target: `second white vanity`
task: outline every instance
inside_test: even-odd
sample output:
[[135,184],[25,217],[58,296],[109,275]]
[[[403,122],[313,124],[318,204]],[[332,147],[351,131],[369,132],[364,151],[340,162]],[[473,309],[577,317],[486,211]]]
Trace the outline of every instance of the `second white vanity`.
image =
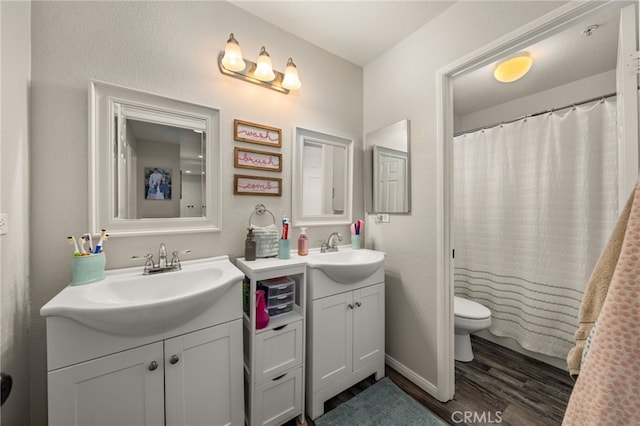
[[307,415],[313,420],[324,413],[324,402],[374,373],[377,381],[385,376],[385,308],[384,253],[370,250],[348,250],[338,252],[310,255],[307,260],[307,326],[306,403]]

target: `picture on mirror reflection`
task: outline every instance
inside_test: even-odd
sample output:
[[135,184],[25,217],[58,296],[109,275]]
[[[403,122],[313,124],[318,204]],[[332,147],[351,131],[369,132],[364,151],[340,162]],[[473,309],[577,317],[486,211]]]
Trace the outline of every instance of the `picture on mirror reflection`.
[[171,169],[159,167],[144,167],[145,198],[149,200],[171,200],[171,186],[172,178]]

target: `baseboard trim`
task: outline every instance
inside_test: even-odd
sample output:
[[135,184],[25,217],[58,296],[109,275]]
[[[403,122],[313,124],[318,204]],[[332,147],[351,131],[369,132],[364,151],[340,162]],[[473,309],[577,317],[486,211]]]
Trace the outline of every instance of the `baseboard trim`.
[[422,377],[392,357],[385,353],[385,358],[386,362],[389,366],[397,371],[423,390],[428,393],[432,396],[437,399],[438,391],[437,386]]

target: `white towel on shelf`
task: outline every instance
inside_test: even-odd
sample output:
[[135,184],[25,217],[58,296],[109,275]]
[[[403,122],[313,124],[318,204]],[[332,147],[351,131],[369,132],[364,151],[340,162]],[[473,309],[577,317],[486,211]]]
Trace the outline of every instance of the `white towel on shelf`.
[[251,224],[251,226],[256,243],[256,258],[272,257],[278,255],[278,245],[279,235],[278,230],[275,224],[273,224],[266,226],[258,226]]

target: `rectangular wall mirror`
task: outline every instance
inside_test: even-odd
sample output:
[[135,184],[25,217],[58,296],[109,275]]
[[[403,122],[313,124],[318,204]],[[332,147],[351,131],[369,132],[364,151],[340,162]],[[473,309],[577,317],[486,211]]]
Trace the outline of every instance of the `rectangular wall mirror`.
[[219,111],[211,108],[100,82],[92,82],[90,89],[90,140],[90,178],[91,200],[90,223],[93,233],[105,227],[111,235],[130,235],[214,231],[220,229],[220,180]]
[[350,224],[352,219],[353,153],[353,139],[339,137],[301,128],[296,128],[295,133],[292,190],[292,220],[294,226],[324,225],[333,224]]
[[411,189],[410,176],[409,133],[409,120],[405,119],[368,133],[365,136],[365,159],[364,164],[365,196],[365,210],[369,213],[409,213]]

